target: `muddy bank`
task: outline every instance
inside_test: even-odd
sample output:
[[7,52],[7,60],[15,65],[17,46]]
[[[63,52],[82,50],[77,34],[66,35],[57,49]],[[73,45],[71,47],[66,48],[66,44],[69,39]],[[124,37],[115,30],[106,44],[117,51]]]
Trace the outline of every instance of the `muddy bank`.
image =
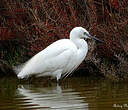
[[0,77],[15,77],[16,79],[16,75],[13,70],[11,66],[5,61],[0,59]]

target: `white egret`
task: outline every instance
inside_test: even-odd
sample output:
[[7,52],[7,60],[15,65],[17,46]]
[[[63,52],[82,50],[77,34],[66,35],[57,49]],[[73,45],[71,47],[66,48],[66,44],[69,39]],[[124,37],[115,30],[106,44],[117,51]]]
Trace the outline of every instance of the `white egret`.
[[65,76],[67,76],[77,68],[82,62],[85,58],[87,54],[88,50],[88,45],[86,41],[86,39],[91,39],[91,38],[102,42],[102,41],[96,38],[91,36],[87,30],[81,27],[76,27],[72,29],[70,33],[70,39],[62,39],[57,41],[53,43],[43,50],[38,53],[29,60],[24,65],[16,67],[15,70],[17,73],[18,78],[22,79],[30,76],[33,75],[38,76],[36,77],[43,76],[49,76],[56,77],[58,82],[62,75]]

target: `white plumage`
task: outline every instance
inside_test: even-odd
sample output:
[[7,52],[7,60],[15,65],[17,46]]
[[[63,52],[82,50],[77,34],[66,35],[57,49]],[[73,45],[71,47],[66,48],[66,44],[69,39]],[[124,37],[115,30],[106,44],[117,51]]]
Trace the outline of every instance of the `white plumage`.
[[90,38],[94,38],[95,37],[91,37],[87,30],[81,27],[74,27],[70,33],[70,39],[62,39],[57,41],[53,43],[43,50],[38,53],[34,56],[28,61],[19,69],[19,67],[16,67],[15,70],[18,71],[18,75],[17,73],[18,78],[24,78],[28,77],[32,75],[38,76],[52,76],[57,78],[57,80],[58,82],[61,77],[61,75],[65,75],[65,76],[69,74],[78,67],[85,58],[86,55],[88,51],[88,47],[87,43],[84,39]]

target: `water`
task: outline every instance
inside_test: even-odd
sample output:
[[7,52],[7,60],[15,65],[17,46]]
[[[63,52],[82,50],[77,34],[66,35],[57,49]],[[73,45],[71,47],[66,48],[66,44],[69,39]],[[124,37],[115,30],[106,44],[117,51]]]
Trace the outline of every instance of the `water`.
[[3,78],[5,79],[0,79],[0,110],[117,110],[124,109],[122,110],[128,109],[128,84],[125,82],[111,82],[113,81],[97,78],[98,79],[90,78],[69,78],[65,79],[61,85],[62,86],[57,86],[55,82],[53,83],[42,83],[40,79],[38,82],[31,84],[27,82],[27,83],[20,82],[16,79],[10,78],[7,79]]

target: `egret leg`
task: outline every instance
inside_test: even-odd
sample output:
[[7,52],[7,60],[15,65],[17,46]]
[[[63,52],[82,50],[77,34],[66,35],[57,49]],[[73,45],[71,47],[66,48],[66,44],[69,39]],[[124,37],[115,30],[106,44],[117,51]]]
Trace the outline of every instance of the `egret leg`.
[[60,86],[61,82],[59,78],[57,81],[57,85]]
[[56,77],[57,77],[57,82],[59,86],[60,84],[61,73],[58,73]]

